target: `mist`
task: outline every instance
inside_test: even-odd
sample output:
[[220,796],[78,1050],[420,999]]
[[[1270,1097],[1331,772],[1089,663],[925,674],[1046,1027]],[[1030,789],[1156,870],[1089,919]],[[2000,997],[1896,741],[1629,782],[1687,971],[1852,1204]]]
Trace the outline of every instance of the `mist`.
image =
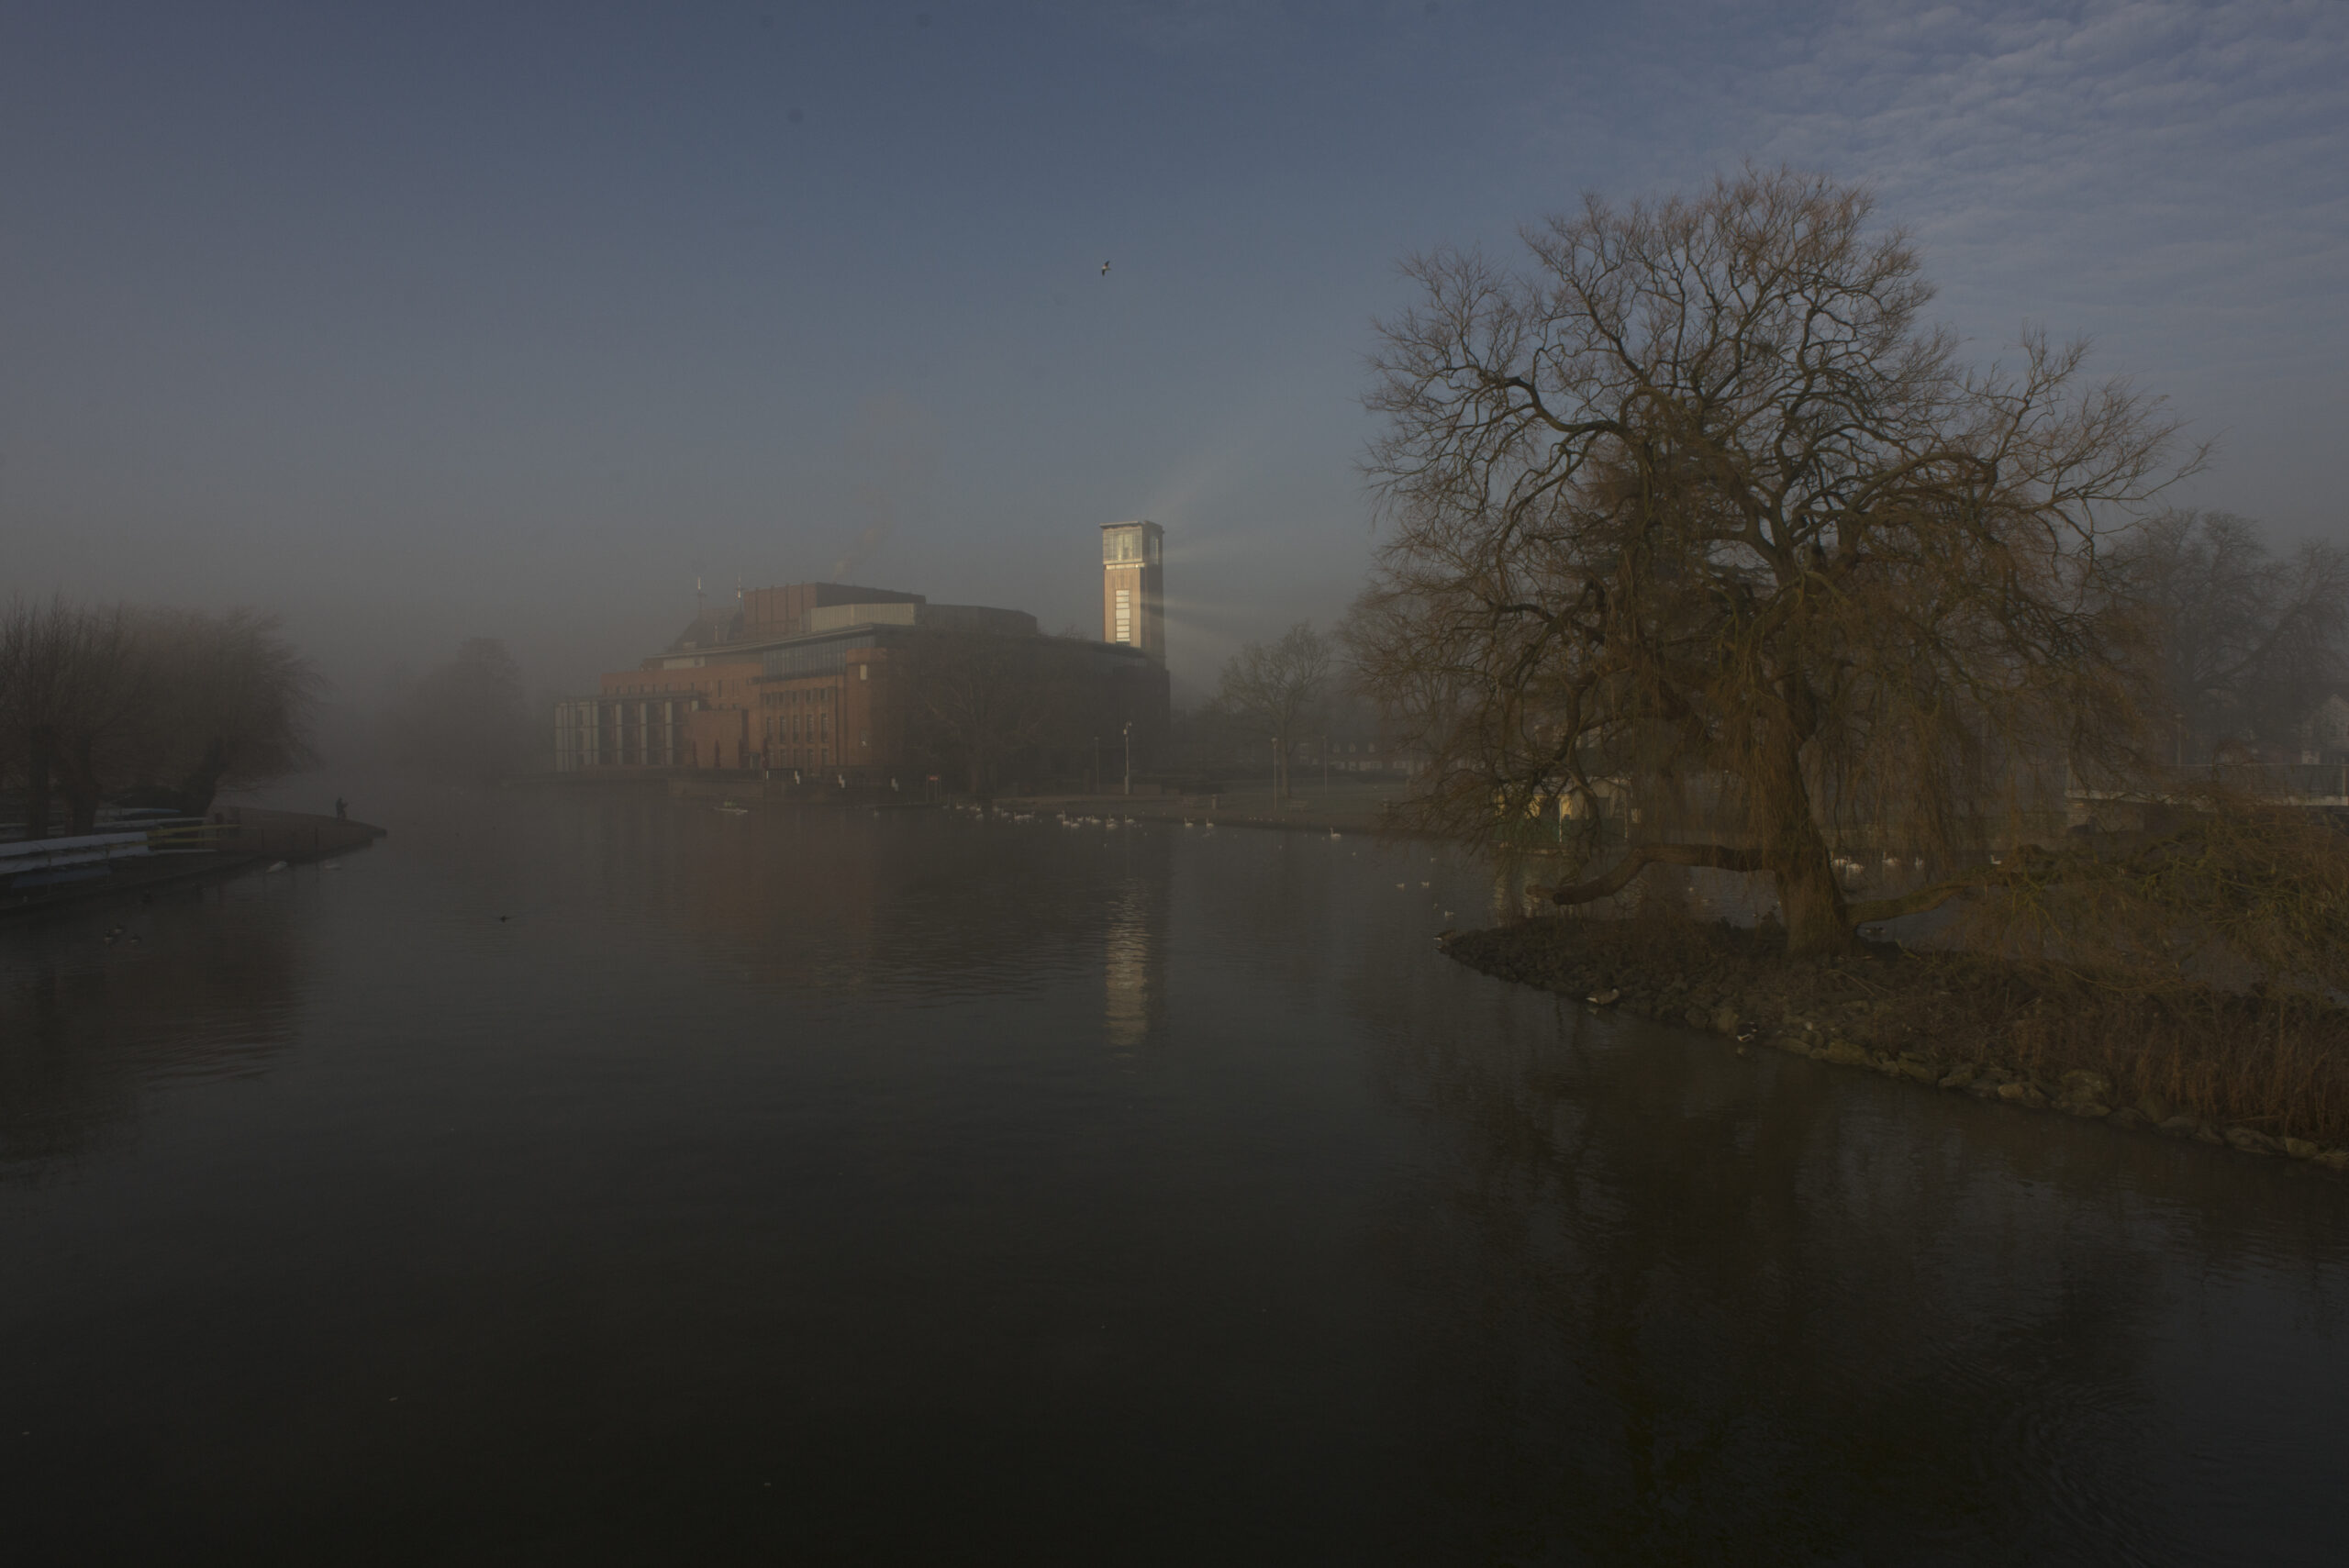
[[[1401,302],[1397,259],[1429,243],[1507,245],[1513,225],[1599,190],[1625,197],[1703,178],[1750,155],[1864,178],[1927,245],[1943,316],[1989,357],[2028,319],[2097,338],[2100,365],[2163,390],[2222,459],[2183,501],[2259,517],[2284,540],[2341,533],[2338,491],[2321,469],[2345,325],[2327,304],[2347,218],[2321,192],[2338,165],[2343,21],[2331,10],[2250,5],[2174,12],[2088,6],[2066,22],[1945,10],[1909,28],[1831,5],[1784,14],[1576,13],[1504,6],[799,11],[740,6],[659,18],[547,8],[326,15],[297,7],[18,7],[0,28],[0,172],[13,195],[0,296],[0,570],[11,590],[278,613],[348,704],[480,635],[507,640],[532,691],[577,691],[662,646],[691,615],[696,576],[719,592],[834,573],[1083,627],[1094,622],[1093,528],[1131,516],[1167,527],[1177,693],[1204,694],[1239,644],[1342,612],[1380,536],[1361,477],[1368,321]],[[2005,150],[2031,138],[2027,179]]]
[[28,1562],[2349,1562],[2349,518],[2337,470],[2349,337],[2349,6],[2311,1],[1242,0],[328,6],[22,0],[0,8],[0,1558]]

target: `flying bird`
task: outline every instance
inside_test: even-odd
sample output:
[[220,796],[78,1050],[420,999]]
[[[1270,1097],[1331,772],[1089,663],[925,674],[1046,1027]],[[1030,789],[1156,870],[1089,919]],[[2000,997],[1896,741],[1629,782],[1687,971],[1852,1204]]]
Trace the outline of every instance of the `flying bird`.
[[1107,276],[1110,270],[1110,262],[1105,260],[1101,266],[1100,270],[1101,275]]

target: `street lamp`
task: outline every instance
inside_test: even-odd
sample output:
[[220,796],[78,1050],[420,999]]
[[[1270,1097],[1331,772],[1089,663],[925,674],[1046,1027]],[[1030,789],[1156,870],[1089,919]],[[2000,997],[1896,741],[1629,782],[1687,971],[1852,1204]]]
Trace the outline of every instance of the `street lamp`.
[[1124,744],[1124,773],[1123,794],[1130,797],[1131,793],[1131,737],[1132,722],[1129,719],[1123,724],[1122,730]]

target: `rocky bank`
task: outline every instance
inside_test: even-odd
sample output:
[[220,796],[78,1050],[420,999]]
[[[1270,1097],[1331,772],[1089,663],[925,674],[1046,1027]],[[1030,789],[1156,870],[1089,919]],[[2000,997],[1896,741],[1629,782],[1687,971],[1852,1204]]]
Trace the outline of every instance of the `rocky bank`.
[[2152,998],[2050,987],[2011,966],[1964,954],[1920,953],[1882,945],[1831,960],[1790,961],[1766,939],[1734,928],[1551,917],[1444,939],[1450,956],[1479,971],[1607,1007],[1722,1035],[1740,1050],[1765,1047],[2025,1108],[2102,1120],[2110,1125],[2349,1172],[2349,1141],[2326,1123],[2323,1107],[2257,1103],[2277,1072],[2245,1060],[2238,1043],[2259,1027],[2250,999],[2216,999],[2210,1013],[2187,1019]]

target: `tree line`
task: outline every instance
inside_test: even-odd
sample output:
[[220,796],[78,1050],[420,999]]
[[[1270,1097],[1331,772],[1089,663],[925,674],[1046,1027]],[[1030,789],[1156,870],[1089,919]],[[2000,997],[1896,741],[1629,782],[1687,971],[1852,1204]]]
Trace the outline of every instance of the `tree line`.
[[73,833],[91,832],[102,802],[112,798],[201,816],[222,788],[251,784],[302,768],[311,760],[311,722],[324,684],[312,665],[284,637],[278,618],[246,609],[221,614],[117,604],[83,604],[58,597],[43,601],[14,600],[0,614],[0,779],[21,788],[26,831],[46,837],[59,821]]

